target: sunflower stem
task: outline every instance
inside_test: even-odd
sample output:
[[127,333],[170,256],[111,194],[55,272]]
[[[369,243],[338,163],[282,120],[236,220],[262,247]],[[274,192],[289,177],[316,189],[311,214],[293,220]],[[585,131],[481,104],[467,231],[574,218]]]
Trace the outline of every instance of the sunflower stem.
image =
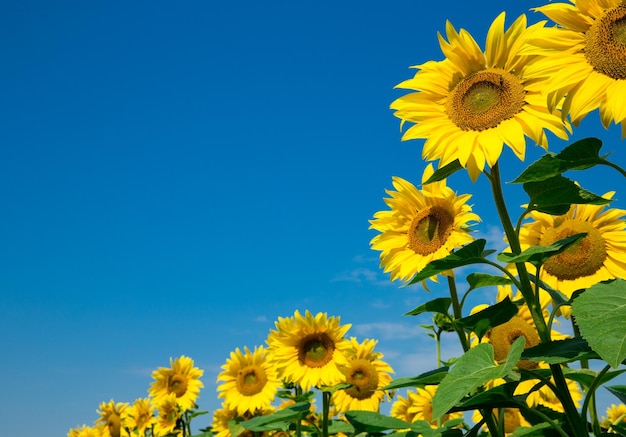
[[609,166],[613,168],[623,175],[622,176],[626,177],[626,171],[616,164],[613,163],[607,160],[604,160],[600,163]]
[[[296,421],[296,431],[295,436],[297,437],[301,437],[302,435],[302,422],[300,418]],[[294,390],[296,398],[298,398],[302,393],[302,389],[300,385],[296,384]]]
[[449,290],[452,302],[453,313],[455,320],[453,324],[465,353],[469,350],[469,345],[467,337],[463,328],[459,326],[455,321],[462,318],[462,310],[459,299],[455,281],[454,277],[446,276],[447,278]]
[[322,392],[323,406],[322,429],[322,437],[328,437],[329,415],[331,397],[331,393],[327,391]]

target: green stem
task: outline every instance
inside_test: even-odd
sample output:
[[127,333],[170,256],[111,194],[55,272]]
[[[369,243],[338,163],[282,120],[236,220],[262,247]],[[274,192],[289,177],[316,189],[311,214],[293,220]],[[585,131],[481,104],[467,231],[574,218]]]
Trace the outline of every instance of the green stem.
[[453,324],[458,336],[464,351],[467,352],[470,348],[467,336],[463,328],[459,326],[455,321],[462,318],[462,310],[458,296],[456,285],[454,277],[446,276],[447,277],[450,294],[452,302],[453,313],[455,320]]
[[328,437],[329,415],[331,397],[331,393],[327,391],[322,392],[323,406],[322,429],[322,437]]
[[606,165],[613,168],[623,175],[622,176],[626,177],[626,171],[617,165],[609,161],[605,160],[604,160],[600,163]]
[[597,375],[594,379],[590,385],[587,390],[587,394],[583,403],[581,410],[581,417],[586,418],[590,403],[592,408],[589,410],[593,428],[594,428],[594,434],[599,434],[600,430],[597,418],[597,413],[595,410],[595,392],[600,385],[601,381],[605,374],[609,371],[611,367],[610,365],[606,365]]
[[[302,422],[300,418],[296,421],[296,432],[295,436],[298,437],[302,437]],[[296,384],[294,389],[295,395],[296,398],[300,397],[302,393],[302,388],[297,384]]]

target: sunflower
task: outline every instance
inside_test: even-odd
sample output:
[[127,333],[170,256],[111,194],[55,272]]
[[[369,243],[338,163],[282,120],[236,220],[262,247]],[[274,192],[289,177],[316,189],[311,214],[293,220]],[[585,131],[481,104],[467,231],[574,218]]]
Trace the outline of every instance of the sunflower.
[[556,2],[535,9],[545,15],[560,26],[547,30],[543,35],[533,38],[530,43],[538,48],[533,53],[546,55],[551,67],[545,72],[549,74],[545,83],[546,90],[550,93],[550,103],[555,104],[565,95],[563,106],[564,115],[568,113],[573,123],[577,124],[590,112],[599,107],[602,124],[606,127],[612,122],[622,124],[622,137],[626,137],[626,127],[623,122],[626,118],[626,107],[623,103],[626,92],[626,6],[622,0],[571,0],[571,4]]
[[374,352],[374,348],[377,343],[377,340],[365,339],[361,344],[353,336],[350,340],[352,348],[347,354],[349,362],[344,368],[345,382],[352,384],[352,387],[334,392],[332,399],[338,413],[343,413],[353,410],[379,411],[380,402],[384,400],[386,393],[380,389],[392,381],[390,374],[394,371],[387,363],[381,360],[382,353]]
[[200,388],[204,387],[203,383],[198,379],[203,375],[204,371],[194,367],[194,361],[190,358],[184,355],[174,360],[170,358],[170,368],[161,367],[152,373],[152,377],[155,381],[151,383],[149,391],[150,396],[152,396],[155,403],[160,403],[172,393],[176,394],[177,402],[183,410],[188,410],[194,408],[196,399],[198,398]]
[[[374,213],[374,220],[370,220],[370,229],[382,232],[370,241],[372,249],[380,251],[381,266],[386,273],[391,271],[391,280],[407,281],[432,261],[448,256],[453,250],[473,241],[469,228],[472,221],[480,221],[479,217],[472,212],[471,206],[467,203],[472,196],[468,194],[457,196],[451,188],[447,187],[445,180],[425,185],[420,191],[409,182],[399,177],[393,177],[392,183],[396,191],[386,190],[391,197],[383,199],[391,210]],[[422,181],[424,182],[435,172],[429,163],[423,174]]]
[[602,424],[606,427],[610,429],[613,425],[619,424],[623,424],[626,420],[626,405],[622,404],[617,405],[613,404],[606,410],[607,417],[603,417]]
[[[575,290],[587,288],[599,282],[619,277],[626,277],[626,222],[623,218],[626,214],[626,210],[605,207],[600,205],[572,205],[567,213],[561,216],[554,216],[534,211],[530,214],[533,221],[524,224],[520,233],[520,243],[523,250],[538,245],[547,246],[563,238],[579,233],[588,233],[583,239],[559,254],[548,259],[541,269],[540,279],[550,286],[570,297]],[[570,307],[560,307],[564,315],[569,317]],[[603,196],[610,199],[614,193],[610,192]]]
[[[416,391],[407,390],[407,399],[400,395],[392,405],[390,413],[391,417],[399,418],[407,422],[412,423],[421,420],[428,422],[432,428],[438,428],[437,421],[433,421],[432,414],[432,399],[437,390],[438,386],[431,385],[427,385],[422,388],[417,388]],[[446,413],[441,419],[441,424],[451,420],[464,417],[462,412]]]
[[226,408],[235,410],[240,416],[247,412],[253,413],[257,410],[269,408],[281,383],[277,376],[275,368],[268,362],[265,349],[261,345],[252,352],[245,346],[243,354],[239,349],[230,353],[230,357],[222,367],[223,371],[218,376],[216,381],[224,381],[217,389],[219,393],[218,397],[225,399],[224,404]]
[[[531,425],[516,408],[504,408],[502,412],[503,428],[506,435],[510,435],[516,430],[521,427],[531,427]],[[475,409],[472,418],[477,424],[482,418],[481,412]],[[493,410],[493,414],[499,421],[500,413],[498,410]],[[483,425],[483,428],[486,432],[487,427]]]
[[84,424],[82,426],[70,429],[67,435],[69,437],[106,437],[106,426],[102,424],[94,426],[88,426]]
[[527,39],[531,35],[541,35],[545,23],[537,23],[527,28],[525,15],[520,16],[505,32],[504,28],[505,14],[501,13],[494,21],[488,31],[484,53],[469,33],[462,28],[459,33],[448,21],[446,25],[447,41],[439,34],[440,47],[446,58],[442,61],[431,61],[413,68],[420,69],[413,78],[401,83],[396,87],[418,91],[399,98],[391,104],[396,116],[402,120],[401,126],[406,122],[415,123],[404,133],[402,140],[425,139],[422,155],[425,160],[439,160],[440,168],[458,159],[462,166],[467,168],[472,180],[476,180],[485,165],[492,167],[497,161],[505,144],[511,148],[519,159],[523,160],[525,155],[525,135],[541,146],[547,148],[546,129],[563,139],[567,139],[567,132],[570,128],[562,119],[557,109],[548,110],[541,78],[537,76],[543,67],[533,65],[543,60],[541,56],[531,56],[522,53]]
[[126,429],[128,429],[133,436],[143,436],[146,434],[146,430],[151,428],[154,424],[156,420],[152,408],[150,399],[146,398],[139,398],[134,403],[134,404],[124,409],[120,417],[121,417],[122,426]]
[[327,313],[318,313],[314,316],[307,310],[304,317],[296,310],[292,318],[280,318],[275,324],[277,330],[271,330],[267,340],[269,347],[270,362],[275,365],[280,378],[292,383],[299,384],[304,391],[309,391],[312,387],[325,386],[331,386],[340,383],[344,377],[340,367],[349,364],[345,355],[352,345],[344,337],[351,325],[340,325],[340,317],[327,317]]
[[[537,389],[535,387],[541,380],[534,379],[521,381],[514,391],[514,395],[523,395],[527,394],[526,402],[530,408],[535,408],[538,404],[549,408],[555,411],[563,413],[564,409],[560,401],[549,386],[543,385]],[[574,403],[578,408],[583,397],[582,392],[578,384],[574,380],[566,379],[567,386]],[[550,365],[543,363],[539,363],[537,368],[542,369],[548,369]],[[550,381],[554,384],[552,376]]]
[[96,412],[101,416],[95,421],[96,425],[105,424],[108,430],[108,434],[112,437],[120,437],[121,423],[121,416],[128,406],[128,403],[115,403],[112,399],[109,403],[102,402],[99,406],[99,410]]
[[183,430],[177,429],[178,420],[182,417],[182,409],[176,394],[173,392],[161,398],[161,399],[157,405],[157,415],[154,430],[154,437],[160,437],[167,436],[171,434],[179,434]]

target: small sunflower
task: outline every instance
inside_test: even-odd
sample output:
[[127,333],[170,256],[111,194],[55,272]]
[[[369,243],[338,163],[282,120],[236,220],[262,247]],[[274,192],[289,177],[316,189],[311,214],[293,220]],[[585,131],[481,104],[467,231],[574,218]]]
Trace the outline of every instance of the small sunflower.
[[[421,420],[428,422],[432,428],[439,428],[437,421],[433,421],[432,414],[432,400],[437,390],[438,386],[431,385],[427,385],[422,388],[417,388],[416,391],[410,390],[407,391],[407,399],[400,395],[392,405],[390,413],[391,417],[399,418],[407,422],[412,423]],[[447,421],[463,417],[463,412],[446,413],[441,419],[441,423],[446,423]]]
[[439,160],[440,168],[457,159],[468,171],[472,180],[476,180],[486,165],[491,168],[497,161],[505,144],[512,149],[519,159],[524,160],[527,136],[540,146],[548,147],[544,128],[565,140],[569,128],[557,110],[547,110],[541,77],[536,74],[542,70],[532,64],[541,61],[541,56],[530,56],[522,53],[529,35],[540,35],[544,28],[544,22],[526,27],[526,18],[523,14],[505,31],[504,26],[505,14],[501,13],[494,21],[487,34],[486,47],[484,53],[469,33],[462,28],[459,33],[448,21],[446,27],[447,41],[439,34],[440,47],[446,58],[442,61],[430,61],[416,67],[420,69],[413,78],[401,83],[396,87],[417,91],[399,98],[391,104],[396,116],[404,122],[415,123],[404,133],[402,140],[425,139],[422,155],[425,160]]
[[204,387],[203,383],[198,379],[203,375],[204,371],[194,367],[194,361],[190,358],[184,355],[174,360],[170,358],[170,368],[161,367],[152,373],[152,378],[154,379],[149,390],[150,395],[156,404],[160,403],[172,393],[176,395],[177,401],[183,410],[188,410],[195,407],[195,402],[199,394],[200,388]]
[[146,398],[140,398],[135,401],[134,404],[124,409],[121,415],[121,420],[123,428],[130,430],[131,435],[136,436],[142,436],[146,434],[146,430],[151,428],[154,424],[156,420],[153,411],[150,399]]
[[[531,427],[531,425],[521,414],[518,409],[512,408],[504,408],[502,412],[502,419],[504,423],[503,428],[506,435],[510,435],[516,430],[521,427]],[[482,415],[478,410],[474,410],[472,418],[474,422],[478,423],[482,419]],[[501,413],[497,410],[492,410],[495,417],[499,419]],[[487,431],[487,427],[483,426],[483,430]]]
[[182,416],[182,409],[178,401],[177,395],[173,392],[159,399],[161,399],[157,405],[157,415],[154,430],[155,437],[163,437],[172,434],[176,435],[180,434],[182,430],[176,428],[179,420]]
[[109,403],[101,403],[97,412],[101,416],[95,421],[96,425],[103,424],[108,428],[108,432],[111,437],[120,437],[121,431],[121,416],[128,407],[128,403],[115,403],[112,399]]
[[344,368],[345,382],[352,384],[351,388],[336,391],[333,395],[332,399],[338,413],[344,413],[352,410],[379,411],[380,402],[384,400],[386,393],[380,389],[392,381],[390,374],[394,371],[387,363],[381,360],[382,353],[374,352],[374,348],[377,343],[377,340],[365,339],[361,344],[353,336],[350,340],[353,349],[347,353],[349,362]]
[[[549,258],[542,268],[540,279],[551,287],[560,291],[569,298],[575,290],[587,288],[599,282],[620,277],[626,277],[626,219],[626,210],[605,207],[601,205],[572,205],[567,213],[561,216],[554,216],[534,211],[530,214],[533,221],[525,224],[520,231],[520,242],[522,250],[538,245],[547,246],[563,238],[579,233],[588,233],[583,239],[560,254]],[[570,307],[561,307],[563,314],[569,317]],[[604,198],[611,198],[614,192],[606,193]]]
[[82,426],[70,429],[67,435],[69,437],[103,437],[108,436],[107,432],[104,424],[93,426],[88,426],[84,424]]
[[343,379],[342,366],[349,364],[345,355],[351,346],[350,342],[344,337],[351,325],[340,325],[340,317],[327,317],[327,313],[318,313],[314,316],[307,310],[304,317],[296,310],[292,318],[280,318],[275,324],[277,330],[271,330],[267,340],[269,347],[270,362],[275,365],[280,378],[292,383],[299,384],[304,391],[309,391],[312,387],[325,386],[331,386],[340,383]]
[[247,412],[253,413],[257,410],[269,408],[281,383],[277,376],[275,368],[267,361],[266,351],[261,345],[252,352],[245,346],[243,354],[239,349],[230,353],[230,357],[222,367],[223,371],[218,376],[216,381],[224,381],[217,389],[219,393],[218,397],[225,399],[224,404],[226,408],[235,410],[240,416]]
[[[473,241],[469,228],[472,221],[479,222],[480,218],[472,212],[471,206],[467,203],[472,196],[468,194],[457,196],[451,188],[447,187],[445,180],[425,185],[420,191],[409,182],[399,177],[393,177],[392,183],[396,191],[386,190],[391,197],[384,200],[391,210],[374,213],[374,220],[370,220],[370,229],[382,232],[370,241],[372,249],[380,251],[381,266],[386,273],[391,271],[391,280],[407,281],[432,261],[448,256],[453,250]],[[426,181],[434,172],[433,167],[429,164],[423,173],[422,182]]]
[[570,3],[554,2],[535,9],[545,15],[559,25],[532,39],[531,44],[539,49],[534,52],[546,55],[551,68],[546,71],[549,75],[545,83],[546,90],[550,93],[550,101],[553,105],[564,96],[563,109],[564,115],[569,113],[573,123],[577,124],[590,112],[599,107],[602,124],[607,128],[611,122],[622,124],[622,137],[626,137],[626,106],[623,102],[626,95],[626,4],[620,0],[571,0]]
[[622,404],[617,405],[613,404],[606,410],[607,417],[603,417],[602,421],[602,425],[610,429],[613,425],[622,424],[626,421],[626,405]]

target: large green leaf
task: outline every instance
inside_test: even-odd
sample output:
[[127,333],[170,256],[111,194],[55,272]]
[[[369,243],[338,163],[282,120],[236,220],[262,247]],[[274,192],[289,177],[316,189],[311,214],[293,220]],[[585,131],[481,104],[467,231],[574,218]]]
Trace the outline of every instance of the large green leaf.
[[597,284],[591,287],[574,299],[572,303],[572,312],[583,336],[587,341],[590,347],[603,359],[614,368],[617,368],[626,357],[626,281],[621,278],[610,282]]
[[452,411],[465,411],[477,409],[507,408],[508,407],[517,408],[518,403],[514,398],[514,392],[518,384],[517,382],[507,382],[507,383],[499,385],[484,392],[479,393],[465,400],[459,405],[452,408]]
[[496,257],[500,262],[513,263],[530,262],[534,265],[541,265],[550,257],[561,253],[585,237],[588,233],[578,233],[559,240],[547,246],[532,246],[520,254],[516,255],[511,253],[501,253]]
[[530,197],[529,206],[530,209],[554,215],[560,215],[564,214],[568,211],[571,204],[586,204],[603,205],[611,202],[611,200],[603,198],[582,188],[569,179],[559,175],[548,179],[536,182],[528,182],[523,184],[524,189]]
[[432,400],[432,414],[434,420],[441,418],[444,414],[455,406],[463,398],[477,388],[494,379],[501,378],[507,375],[519,360],[525,344],[525,340],[523,336],[515,340],[510,349],[506,362],[502,365],[495,364],[492,344],[486,343],[479,344],[468,351],[458,359],[448,374],[441,382]]
[[[565,367],[564,370],[564,374],[567,379],[570,379],[579,383],[585,387],[590,387],[600,374],[600,372],[587,369],[574,369]],[[626,372],[626,369],[619,369],[621,370],[609,371],[602,375],[599,380],[599,385],[601,386]]]
[[432,312],[436,313],[447,314],[452,301],[451,298],[441,297],[429,301],[417,307],[404,315],[409,316],[414,316],[419,315],[426,312]]
[[364,411],[349,411],[344,414],[346,418],[354,428],[356,433],[366,432],[369,433],[377,433],[395,429],[407,429],[411,428],[411,424],[403,420],[396,418],[387,416],[376,412]]
[[307,402],[300,402],[269,415],[255,417],[249,420],[240,422],[239,425],[249,430],[259,432],[275,430],[279,429],[286,431],[293,420],[303,417],[310,411],[310,404]]
[[568,170],[581,170],[606,162],[603,158],[598,155],[602,144],[600,140],[596,138],[587,138],[576,142],[565,148],[558,154],[548,152],[537,161],[532,164],[519,176],[512,183],[516,183],[535,182],[545,180],[563,173]]
[[626,403],[626,386],[622,385],[615,385],[617,386],[612,386],[606,387],[609,391],[617,397],[622,403]]
[[441,368],[434,370],[412,377],[403,377],[395,379],[389,384],[380,390],[389,390],[410,387],[422,387],[425,385],[430,385],[439,384],[448,373],[448,367],[441,367]]
[[429,179],[422,184],[425,185],[435,182],[440,181],[445,179],[459,170],[463,169],[458,159],[438,169],[432,174]]
[[445,257],[441,259],[432,261],[409,282],[410,285],[422,281],[447,270],[450,270],[459,267],[479,263],[485,263],[486,257],[495,252],[492,250],[484,250],[486,240],[482,239],[478,239]]
[[465,278],[470,286],[469,290],[471,290],[483,287],[502,285],[508,285],[512,283],[511,279],[501,276],[496,276],[488,274],[482,273],[471,273]]
[[578,337],[554,341],[547,343],[542,343],[530,348],[524,350],[522,354],[522,359],[537,362],[545,362],[549,364],[562,364],[577,361],[584,359],[597,358],[597,354],[590,348],[588,344],[583,338]]
[[508,322],[511,318],[517,314],[518,310],[517,306],[512,303],[510,299],[507,296],[505,299],[485,309],[466,317],[456,320],[456,323],[465,328],[475,333],[478,337],[482,337],[490,330],[494,327],[502,324]]

